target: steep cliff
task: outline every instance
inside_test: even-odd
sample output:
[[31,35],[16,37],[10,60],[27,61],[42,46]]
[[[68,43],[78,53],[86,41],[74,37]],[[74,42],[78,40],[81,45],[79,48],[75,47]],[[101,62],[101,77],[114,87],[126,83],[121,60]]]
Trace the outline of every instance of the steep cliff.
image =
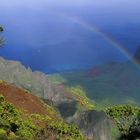
[[106,115],[104,112],[99,112],[94,110],[92,111],[87,111],[75,114],[75,116],[70,120],[75,123],[86,136],[91,140],[116,140],[118,135],[119,135],[119,133],[116,126],[115,125]]
[[8,82],[12,84],[25,89],[28,91],[33,93],[37,96],[41,98],[46,99],[53,102],[54,104],[58,104],[62,102],[69,101],[71,101],[71,99],[67,96],[65,88],[61,85],[55,84],[50,81],[49,80],[47,75],[41,72],[37,71],[33,72],[30,68],[25,68],[20,62],[14,61],[6,60],[0,57],[0,79]]

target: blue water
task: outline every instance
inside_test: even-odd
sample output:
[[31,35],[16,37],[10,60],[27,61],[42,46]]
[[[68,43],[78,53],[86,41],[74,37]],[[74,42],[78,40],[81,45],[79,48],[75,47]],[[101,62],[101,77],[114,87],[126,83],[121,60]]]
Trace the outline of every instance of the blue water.
[[4,57],[9,59],[21,61],[26,67],[30,67],[34,70],[39,70],[47,73],[51,73],[59,71],[63,71],[81,69],[90,67],[99,64],[106,63],[112,61],[123,61],[127,60],[126,56],[107,41],[103,37],[99,35],[95,32],[88,29],[78,23],[72,21],[71,18],[79,19],[92,27],[96,26],[103,32],[109,36],[114,40],[119,43],[133,55],[136,49],[140,44],[140,0],[75,0],[26,0],[22,1],[16,0],[1,0],[0,5],[0,23],[4,26],[5,30],[4,35],[6,39],[5,47],[0,49],[0,55]]

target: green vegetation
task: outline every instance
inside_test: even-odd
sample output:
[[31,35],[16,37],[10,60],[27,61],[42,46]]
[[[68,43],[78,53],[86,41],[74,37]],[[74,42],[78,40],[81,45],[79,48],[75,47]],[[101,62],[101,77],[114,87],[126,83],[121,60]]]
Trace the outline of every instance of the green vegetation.
[[[66,83],[70,82],[65,78],[63,77],[59,74],[52,74],[54,75],[49,75],[49,81],[53,83],[54,84],[62,84],[66,85],[64,86],[66,90],[67,96],[68,97],[72,99],[75,104],[73,104],[73,107],[71,111],[75,112],[75,108],[77,105],[77,109],[80,110],[91,110],[95,109],[95,102],[91,100],[86,96],[86,92],[82,86],[76,85],[73,84],[74,81],[77,81],[77,79],[73,79],[73,80],[70,85],[69,83],[68,86]],[[64,110],[64,111],[63,113],[63,108],[61,104],[58,108],[60,109],[62,114],[64,114],[64,116],[67,116],[68,113]],[[70,103],[66,104],[67,103],[63,103],[65,104],[65,110],[67,106],[68,108],[66,109],[70,109],[69,106]],[[78,76],[80,81],[80,77],[81,73],[79,73]],[[72,75],[70,74],[72,73],[68,73],[68,76]]]
[[32,140],[35,136],[38,130],[29,118],[23,119],[22,114],[19,110],[16,109],[13,105],[9,103],[4,100],[3,96],[0,96],[0,139],[7,140],[11,139],[10,140],[14,138],[14,139],[25,140]]
[[94,102],[93,102],[88,98],[87,97],[85,93],[83,88],[79,86],[75,86],[77,87],[68,87],[66,88],[71,97],[75,100],[76,100],[79,106],[77,107],[80,109],[89,110],[93,110],[95,107]]
[[61,120],[62,121],[58,120],[55,120],[55,121],[50,118],[44,118],[43,116],[43,119],[47,124],[44,129],[41,130],[39,134],[38,132],[38,139],[36,140],[45,140],[45,138],[48,138],[50,140],[54,139],[57,140],[85,140],[85,139],[78,128],[74,125],[69,125],[65,123]]
[[65,78],[64,78],[58,74],[54,74],[52,75],[48,75],[49,81],[55,84],[61,84],[67,82]]
[[77,127],[73,125],[69,125],[65,123],[64,122],[61,118],[54,118],[47,115],[46,116],[35,114],[30,115],[28,114],[22,114],[24,113],[15,108],[15,106],[5,101],[3,96],[0,95],[0,140],[43,140],[47,139],[50,140],[54,139],[59,140],[84,140],[84,138],[83,136]]
[[109,117],[115,121],[119,130],[121,134],[121,135],[120,139],[123,140],[136,140],[140,139],[140,108],[134,106],[128,105],[116,105],[118,106],[113,106],[106,109],[105,111]]
[[112,126],[110,131],[112,139],[114,139],[119,140],[120,136],[120,133],[117,127],[118,126]]

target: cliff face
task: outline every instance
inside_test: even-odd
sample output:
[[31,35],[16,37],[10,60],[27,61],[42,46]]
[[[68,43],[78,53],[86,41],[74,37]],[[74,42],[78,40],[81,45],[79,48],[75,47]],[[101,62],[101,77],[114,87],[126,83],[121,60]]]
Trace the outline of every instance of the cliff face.
[[47,100],[53,101],[53,103],[57,104],[62,102],[67,101],[69,100],[65,93],[66,92],[63,86],[64,85],[60,85],[52,84],[49,80],[46,74],[36,71],[34,72],[29,68],[26,69],[21,63],[16,61],[12,61],[6,60],[0,57],[0,79],[8,82],[9,83],[25,89],[31,92],[32,92],[39,97],[45,99],[49,99]]
[[[104,112],[90,111],[86,111],[76,115],[72,120],[80,129],[90,140],[116,140],[117,136],[116,131],[117,133],[117,129],[116,127],[113,123],[106,115]],[[114,133],[113,131],[114,129]]]
[[[52,94],[50,89],[50,85],[47,79],[47,76],[44,74],[40,72],[32,72],[32,70],[30,68],[26,69],[21,63],[14,61],[9,61],[2,58],[0,58],[0,79],[7,81],[12,84],[14,84],[20,87],[25,87],[25,89],[32,90],[36,92],[34,93],[38,93],[38,96],[42,97],[44,96],[45,98],[50,96]],[[47,92],[46,90],[47,88]]]

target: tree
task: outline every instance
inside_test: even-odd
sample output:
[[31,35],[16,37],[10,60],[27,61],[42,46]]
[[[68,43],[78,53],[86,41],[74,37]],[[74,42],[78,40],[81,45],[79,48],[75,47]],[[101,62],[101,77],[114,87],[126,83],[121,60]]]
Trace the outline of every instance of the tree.
[[0,32],[3,32],[4,30],[2,26],[0,26]]
[[114,123],[116,123],[119,130],[121,134],[121,135],[120,139],[123,140],[135,140],[140,139],[140,108],[134,106],[128,105],[116,105],[118,106],[113,106],[106,109],[105,111],[108,116],[116,122]]
[[[1,35],[0,38],[0,47],[3,46],[3,45],[5,41],[3,37]],[[0,36],[1,34],[4,30],[4,29],[1,25],[0,28]]]

